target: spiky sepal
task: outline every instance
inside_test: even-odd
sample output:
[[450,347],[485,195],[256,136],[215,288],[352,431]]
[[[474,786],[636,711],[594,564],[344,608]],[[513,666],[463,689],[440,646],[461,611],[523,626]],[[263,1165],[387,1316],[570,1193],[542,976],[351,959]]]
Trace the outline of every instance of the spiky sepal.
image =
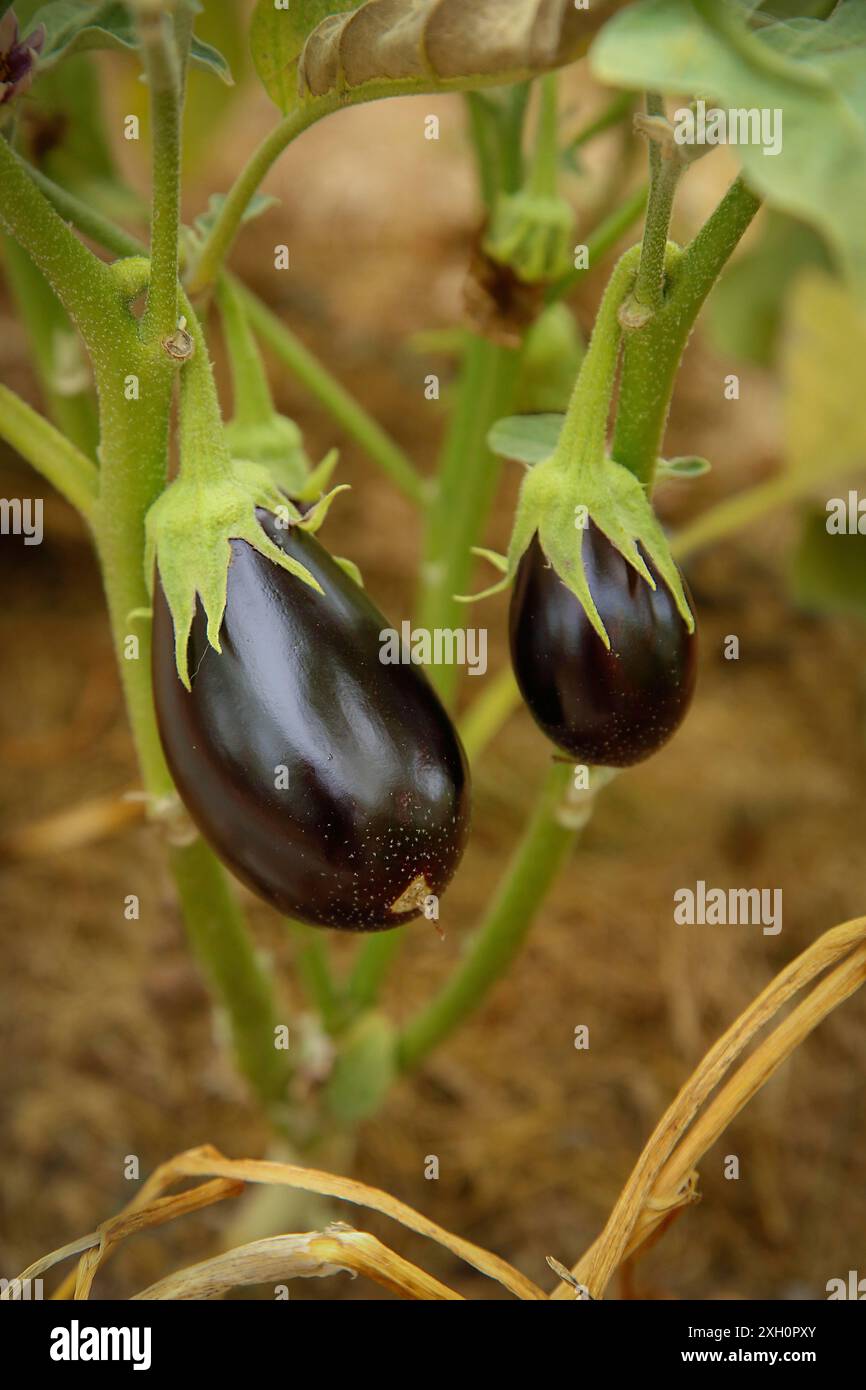
[[323,590],[306,567],[282,551],[269,539],[256,517],[256,507],[265,508],[284,520],[285,524],[317,531],[337,490],[325,496],[304,516],[276,485],[266,465],[233,461],[220,478],[180,475],[153,504],[146,518],[145,576],[151,593],[157,571],[173,619],[177,670],[182,683],[190,690],[187,647],[198,598],[201,602],[207,619],[207,639],[216,652],[221,652],[219,636],[226,604],[227,582],[232,540],[240,539],[319,593]]

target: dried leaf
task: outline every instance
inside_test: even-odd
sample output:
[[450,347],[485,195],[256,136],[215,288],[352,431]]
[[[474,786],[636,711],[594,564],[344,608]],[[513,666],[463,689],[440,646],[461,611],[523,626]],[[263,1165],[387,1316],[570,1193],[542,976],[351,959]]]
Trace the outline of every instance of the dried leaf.
[[396,1253],[370,1234],[335,1226],[324,1231],[269,1237],[232,1249],[211,1259],[173,1273],[135,1296],[139,1300],[205,1300],[219,1298],[238,1286],[283,1282],[293,1278],[327,1277],[341,1273],[365,1276],[399,1296],[410,1299],[460,1301],[461,1296]]
[[417,92],[514,82],[568,63],[583,53],[609,6],[596,3],[589,12],[576,9],[572,0],[477,0],[370,0],[358,10],[325,18],[309,36],[298,62],[298,88],[301,99],[345,92],[357,100],[403,92]]

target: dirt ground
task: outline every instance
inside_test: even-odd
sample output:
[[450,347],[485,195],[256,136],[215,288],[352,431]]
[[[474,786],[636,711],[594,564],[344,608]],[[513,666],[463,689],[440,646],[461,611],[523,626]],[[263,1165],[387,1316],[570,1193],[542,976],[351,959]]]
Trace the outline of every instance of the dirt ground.
[[[692,714],[667,750],[611,785],[514,968],[473,1018],[362,1128],[350,1169],[548,1284],[546,1254],[571,1264],[595,1237],[654,1122],[715,1037],[786,962],[828,927],[864,911],[863,833],[865,632],[852,622],[815,620],[791,607],[784,571],[795,519],[782,515],[689,563],[702,629],[699,689]],[[234,1157],[263,1155],[269,1138],[222,1051],[220,1028],[186,948],[157,833],[137,823],[71,850],[5,854],[0,864],[0,1273],[8,1276],[107,1217],[131,1196],[123,1160],[137,1154],[144,1174],[176,1151],[208,1141]],[[406,345],[409,334],[458,322],[468,249],[478,221],[456,99],[388,103],[332,118],[288,153],[269,185],[284,201],[243,234],[234,262],[427,471],[432,467],[445,413],[423,398],[425,372],[449,368]],[[823,1298],[827,1280],[862,1266],[866,1223],[866,996],[856,996],[829,1018],[747,1108],[701,1164],[702,1204],[689,1210],[611,1294],[666,1298]],[[62,501],[50,500],[42,546],[0,541],[0,836],[137,785],[97,574],[83,532]],[[523,711],[502,730],[476,769],[472,844],[445,902],[446,939],[416,925],[393,972],[386,1004],[403,1021],[448,975],[493,893],[550,752]],[[659,493],[664,517],[674,524],[778,465],[778,390],[770,376],[718,358],[697,334],[678,391],[666,451],[707,455],[715,467],[706,479]],[[279,406],[301,423],[314,459],[338,442],[349,492],[328,519],[327,542],[360,564],[369,591],[395,623],[411,614],[420,529],[410,507],[290,378],[274,370]],[[176,1267],[213,1253],[236,1214],[226,1205],[134,1239],[97,1280],[96,1294],[123,1298]],[[748,926],[674,927],[673,892],[700,879],[714,886],[781,887],[785,925],[777,937]],[[418,1238],[355,1211],[340,1215],[378,1234],[468,1296],[497,1296],[497,1287]],[[246,897],[258,941],[273,957],[281,997],[297,1006],[292,942],[273,915]],[[227,187],[236,150],[249,148],[272,118],[263,99],[254,98],[214,154],[213,187]],[[5,300],[0,311],[0,377],[36,400],[24,345]],[[700,167],[681,207],[681,236],[725,176]],[[300,1298],[376,1297],[373,1288],[340,1278],[292,1286]],[[489,543],[504,546],[518,478],[507,466]],[[32,477],[5,452],[0,477],[2,496],[31,496]],[[504,660],[505,601],[485,605],[494,672]],[[277,284],[270,253],[276,240],[292,246],[292,272]],[[442,113],[442,140],[425,144],[419,132],[428,109]],[[724,401],[721,380],[732,369],[741,373],[741,402]],[[593,276],[577,305],[588,325],[601,282]],[[137,923],[123,917],[124,895],[139,892],[146,909]],[[722,659],[724,637],[740,636],[740,661]],[[740,1156],[739,1181],[722,1176],[726,1154]],[[590,1050],[574,1050],[576,1025],[589,1025]],[[439,1181],[424,1180],[425,1157],[439,1157]],[[348,963],[356,943],[339,939],[336,958]],[[187,215],[204,201],[193,184]]]

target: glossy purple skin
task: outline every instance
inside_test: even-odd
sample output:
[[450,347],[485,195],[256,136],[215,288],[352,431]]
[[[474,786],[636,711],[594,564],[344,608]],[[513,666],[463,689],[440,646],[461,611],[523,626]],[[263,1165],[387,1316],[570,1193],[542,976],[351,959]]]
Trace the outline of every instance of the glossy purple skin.
[[[261,897],[287,915],[315,924],[367,931],[397,926],[422,912],[423,902],[396,913],[390,909],[414,881],[419,896],[442,893],[462,856],[469,826],[469,774],[465,756],[454,727],[423,672],[414,665],[384,665],[379,661],[380,633],[389,623],[311,534],[277,528],[270,513],[258,512],[269,538],[312,571],[326,593],[322,596],[241,541],[233,541],[220,655],[207,644],[203,611],[198,607],[188,647],[193,692],[186,692],[175,671],[172,617],[157,582],[154,609],[153,683],[162,744],[181,797],[206,840],[232,871]],[[275,768],[288,768],[288,790],[275,789]]]
[[582,606],[550,566],[536,536],[520,562],[510,607],[510,636],[512,663],[523,698],[538,725],[553,743],[580,763],[614,767],[630,766],[656,752],[676,730],[687,712],[695,686],[697,643],[680,616],[669,588],[646,561],[658,587],[653,591],[592,522],[583,534],[583,559],[588,583],[612,645],[609,652],[588,621]]

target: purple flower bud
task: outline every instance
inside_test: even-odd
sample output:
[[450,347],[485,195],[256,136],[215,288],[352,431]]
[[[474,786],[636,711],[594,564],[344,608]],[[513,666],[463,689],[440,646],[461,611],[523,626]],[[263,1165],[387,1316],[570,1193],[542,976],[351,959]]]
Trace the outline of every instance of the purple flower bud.
[[43,47],[46,35],[45,27],[41,24],[22,40],[20,36],[18,20],[13,10],[8,10],[0,21],[0,106],[16,95],[27,90],[32,82],[37,56]]

